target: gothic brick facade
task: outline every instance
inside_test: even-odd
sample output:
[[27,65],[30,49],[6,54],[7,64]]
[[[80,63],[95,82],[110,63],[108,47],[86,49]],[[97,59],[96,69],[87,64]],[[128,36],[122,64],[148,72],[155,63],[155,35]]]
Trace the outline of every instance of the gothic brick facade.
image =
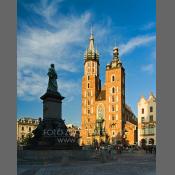
[[[135,133],[137,122],[135,117],[131,110],[126,110],[125,99],[125,70],[119,58],[119,52],[117,46],[113,50],[113,57],[110,64],[106,64],[106,79],[103,87],[101,87],[101,82],[99,72],[100,66],[99,59],[99,55],[98,51],[94,47],[94,35],[91,33],[89,44],[84,56],[84,74],[82,78],[82,107],[81,134],[81,145],[91,145],[95,142],[102,143],[100,142],[116,143],[117,141],[121,141],[128,136],[128,141],[131,145],[135,143]],[[126,111],[130,114],[126,116]],[[126,135],[125,130],[127,133]]]

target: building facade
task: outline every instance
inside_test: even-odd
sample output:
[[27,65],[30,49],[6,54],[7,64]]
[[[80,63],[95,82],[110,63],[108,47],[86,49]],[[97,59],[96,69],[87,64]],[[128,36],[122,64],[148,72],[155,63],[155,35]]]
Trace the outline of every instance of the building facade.
[[[134,143],[134,140],[130,138],[131,132],[133,135],[135,131],[132,130],[137,127],[132,127],[137,125],[137,120],[132,111],[126,109],[125,98],[125,70],[119,58],[119,52],[117,46],[113,50],[113,57],[110,63],[106,65],[106,79],[103,87],[101,87],[100,72],[99,54],[97,50],[94,46],[94,36],[92,32],[90,36],[89,46],[85,52],[84,59],[84,74],[82,78],[82,106],[81,129],[81,145],[91,145],[95,142],[101,143],[102,142],[114,143],[119,140],[121,141],[126,137],[125,131],[128,130],[124,127],[129,127],[127,135],[130,139],[129,143]],[[126,118],[126,110],[129,114]],[[133,120],[129,119],[133,117]]]
[[142,96],[139,101],[138,104],[138,145],[141,146],[148,145],[152,145],[152,144],[156,145],[156,98],[151,92],[148,99],[144,99],[146,98]]
[[26,138],[28,134],[32,134],[32,131],[38,126],[39,122],[39,120],[37,119],[29,118],[25,117],[27,118],[21,118],[17,120],[17,141],[21,142],[24,138]]

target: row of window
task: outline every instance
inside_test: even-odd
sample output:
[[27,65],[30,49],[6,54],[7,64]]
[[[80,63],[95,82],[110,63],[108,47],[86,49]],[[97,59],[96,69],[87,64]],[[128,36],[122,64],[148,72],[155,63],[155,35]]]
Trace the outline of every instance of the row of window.
[[[113,102],[111,103],[118,102],[118,97],[117,95],[115,99],[115,96],[111,96],[110,98],[109,96],[109,103],[110,101]],[[89,98],[87,101],[87,105],[92,105],[93,103],[93,99],[90,100]],[[86,98],[84,101],[84,102],[86,106]],[[124,105],[124,101],[123,99],[123,103]]]
[[[90,67],[90,62],[87,63],[88,67]],[[95,65],[93,61],[92,64],[93,68]]]
[[140,141],[141,144],[145,144],[149,143],[150,144],[154,144],[154,141],[156,141],[152,138],[149,139],[145,138]]
[[[150,106],[149,111],[149,112],[153,112],[153,106]],[[143,115],[145,111],[144,112],[144,108],[143,109],[142,107],[141,112]]]
[[[31,127],[30,128],[29,126],[28,131],[31,132]],[[24,127],[21,127],[21,130],[24,131]]]
[[[115,82],[115,77],[116,76],[112,75],[111,80],[111,82]],[[88,74],[87,78],[89,82],[90,79],[90,76]],[[94,68],[93,67],[92,72],[95,72]],[[90,69],[88,67],[88,72],[90,72]],[[124,81],[124,80],[123,79],[123,81]]]
[[[154,120],[153,119],[153,115],[150,115],[149,118],[149,122],[153,122]],[[145,117],[141,117],[141,122],[144,123],[145,121]]]
[[[113,87],[110,89],[110,93],[115,94],[117,92],[118,94],[119,90],[118,85],[117,88]],[[90,83],[88,83],[87,86],[88,90],[90,87]],[[90,92],[88,91],[87,90],[87,95],[90,96]],[[124,88],[123,90],[123,95],[124,93]]]
[[[109,112],[118,112],[119,108],[118,110],[118,105],[112,105],[110,106],[109,107]],[[93,114],[93,108],[91,108],[91,112],[89,107],[87,113],[89,114]],[[86,114],[86,107],[84,110],[84,114]]]
[[[91,72],[90,68],[91,70],[91,66],[89,61],[86,68],[87,73],[90,73]],[[92,72],[95,73],[95,67],[96,65],[93,61],[92,63]]]
[[155,130],[154,127],[147,127],[149,128],[145,128],[141,129],[141,135],[144,135],[155,134]]

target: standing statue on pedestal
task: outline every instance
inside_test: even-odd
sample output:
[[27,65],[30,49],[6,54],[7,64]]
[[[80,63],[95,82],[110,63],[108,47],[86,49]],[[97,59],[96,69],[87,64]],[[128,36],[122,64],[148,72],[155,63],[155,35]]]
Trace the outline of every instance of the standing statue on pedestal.
[[49,79],[47,91],[56,92],[57,92],[58,88],[57,83],[57,74],[54,67],[54,64],[51,64],[47,75],[49,76]]
[[47,90],[47,92],[39,98],[43,101],[43,119],[39,118],[39,124],[35,130],[33,132],[34,136],[31,141],[27,146],[26,149],[43,149],[47,150],[66,149],[79,149],[78,141],[78,137],[74,137],[69,134],[67,130],[66,124],[62,118],[62,100],[65,98],[58,92],[57,79],[57,74],[54,67],[54,64],[51,64],[47,74],[49,78]]

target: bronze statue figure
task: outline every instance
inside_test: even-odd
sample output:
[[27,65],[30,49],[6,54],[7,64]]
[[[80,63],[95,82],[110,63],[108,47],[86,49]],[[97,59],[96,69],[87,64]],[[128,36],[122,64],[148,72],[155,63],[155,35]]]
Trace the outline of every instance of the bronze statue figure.
[[52,63],[49,69],[48,74],[47,74],[49,77],[48,87],[47,90],[53,92],[57,92],[58,87],[57,84],[57,74],[54,67],[54,63],[53,65]]

